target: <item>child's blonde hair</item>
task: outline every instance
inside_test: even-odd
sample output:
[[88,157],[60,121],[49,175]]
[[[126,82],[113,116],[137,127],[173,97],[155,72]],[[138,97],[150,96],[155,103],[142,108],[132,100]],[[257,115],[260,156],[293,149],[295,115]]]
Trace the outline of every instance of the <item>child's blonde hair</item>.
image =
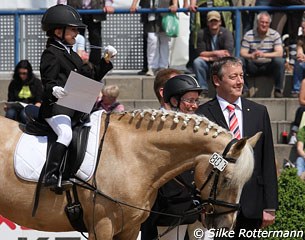
[[109,97],[116,98],[119,96],[119,87],[116,85],[108,85],[103,87],[101,93],[102,91],[102,95],[105,95]]

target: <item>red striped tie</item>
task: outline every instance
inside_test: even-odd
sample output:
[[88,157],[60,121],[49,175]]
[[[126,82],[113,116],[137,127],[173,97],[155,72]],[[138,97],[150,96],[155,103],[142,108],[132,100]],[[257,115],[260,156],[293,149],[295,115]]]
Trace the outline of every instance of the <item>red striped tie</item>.
[[238,122],[238,120],[235,113],[235,105],[229,104],[227,107],[227,108],[229,111],[229,126],[230,130],[233,134],[235,138],[239,139],[241,138]]

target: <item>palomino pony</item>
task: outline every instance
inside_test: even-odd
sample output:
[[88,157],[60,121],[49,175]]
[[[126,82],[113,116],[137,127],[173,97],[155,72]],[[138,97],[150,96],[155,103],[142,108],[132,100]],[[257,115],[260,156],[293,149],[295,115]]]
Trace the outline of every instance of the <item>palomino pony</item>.
[[[221,154],[233,137],[231,133],[203,117],[159,110],[136,110],[131,112],[117,113],[112,113],[108,119],[109,125],[105,132],[105,138],[96,172],[95,178],[97,189],[112,198],[138,208],[150,210],[156,198],[158,188],[171,179],[188,169],[195,168],[195,182],[198,189],[206,182],[205,186],[201,190],[201,199],[208,199],[214,185],[215,199],[223,204],[209,203],[214,209],[214,214],[206,215],[205,222],[210,226],[217,228],[221,227],[232,228],[236,215],[236,211],[229,211],[229,207],[223,203],[234,204],[238,203],[242,187],[250,177],[253,171],[254,162],[252,149],[259,137],[258,134],[248,140],[242,139],[232,145],[226,156],[236,161],[230,162],[220,174],[216,185],[214,180],[207,181],[208,176],[214,167],[209,163],[210,156],[215,152]],[[0,167],[0,214],[20,225],[38,230],[60,232],[73,230],[65,214],[64,209],[66,202],[65,195],[56,195],[47,189],[42,189],[40,200],[40,204],[35,217],[31,217],[36,184],[19,179],[14,173],[13,158],[15,147],[22,133],[15,121],[0,117]],[[87,189],[78,188],[79,196],[84,212],[84,220],[88,230],[90,240],[97,239],[101,240],[120,239],[129,240],[136,239],[142,222],[148,217],[149,213],[145,211],[121,204],[110,199],[99,195]],[[104,134],[105,125],[106,113],[102,118],[100,137]]]

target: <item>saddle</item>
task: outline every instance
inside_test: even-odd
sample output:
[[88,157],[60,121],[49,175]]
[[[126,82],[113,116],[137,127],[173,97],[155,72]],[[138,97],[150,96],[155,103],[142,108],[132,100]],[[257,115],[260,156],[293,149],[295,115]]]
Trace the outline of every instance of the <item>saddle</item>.
[[[87,146],[90,127],[85,125],[89,121],[89,116],[87,115],[82,118],[81,124],[72,123],[73,136],[70,144],[68,148],[67,153],[62,165],[60,172],[62,175],[62,179],[66,179],[73,178],[83,162]],[[27,124],[21,127],[24,132],[31,135],[40,136],[48,136],[48,150],[52,143],[56,141],[57,136],[49,125],[45,122],[41,122],[39,118],[39,108],[33,105],[29,105],[24,109],[28,120]],[[54,189],[56,194],[62,194],[65,190],[68,204],[65,208],[65,212],[73,228],[80,232],[88,232],[83,220],[83,212],[81,204],[79,201],[76,187],[73,183],[72,192],[72,197],[69,189],[58,188]],[[32,215],[34,216],[38,207],[41,184],[44,170],[43,169],[38,182],[36,190],[34,207],[33,208]],[[61,186],[61,182],[59,182],[59,186]]]
[[[65,165],[63,173],[63,179],[68,179],[71,177],[73,177],[79,168],[83,161],[87,144],[90,127],[85,124],[89,122],[89,116],[85,113],[81,120],[76,123],[72,121],[72,125],[73,135],[72,140],[68,148],[65,161]],[[25,107],[25,112],[28,119],[28,123],[20,128],[25,132],[30,135],[39,136],[48,136],[48,149],[51,144],[57,140],[57,136],[52,129],[46,122],[39,119],[39,107],[33,105],[29,105]]]

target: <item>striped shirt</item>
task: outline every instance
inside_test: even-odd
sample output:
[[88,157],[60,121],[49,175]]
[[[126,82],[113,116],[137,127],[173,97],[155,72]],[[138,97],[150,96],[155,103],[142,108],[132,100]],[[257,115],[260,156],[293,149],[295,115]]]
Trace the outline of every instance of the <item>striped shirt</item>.
[[[247,32],[246,33],[243,38],[241,45],[241,49],[247,49],[249,53],[255,52],[256,50],[264,52],[274,52],[274,47],[278,45],[282,46],[282,42],[280,34],[275,30],[270,28],[269,28],[266,34],[263,38],[260,37],[256,29],[251,30]],[[268,58],[260,58],[256,60],[252,60],[255,62],[262,63],[270,62],[272,60]]]

